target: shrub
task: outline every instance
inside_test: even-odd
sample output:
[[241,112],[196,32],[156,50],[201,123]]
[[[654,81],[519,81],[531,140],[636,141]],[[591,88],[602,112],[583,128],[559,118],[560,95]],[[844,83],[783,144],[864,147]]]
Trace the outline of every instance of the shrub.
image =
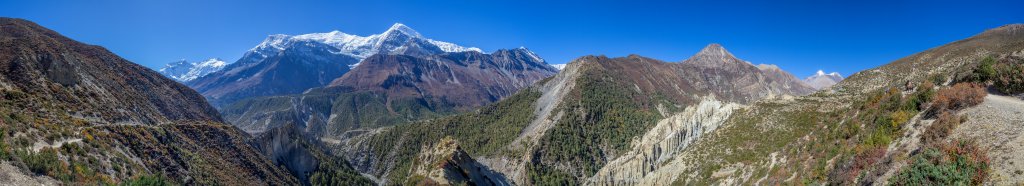
[[125,181],[120,184],[122,186],[167,186],[174,185],[163,176],[147,175],[141,175],[143,176],[138,176]]
[[945,111],[953,111],[977,105],[983,102],[987,93],[982,85],[975,83],[959,83],[950,87],[944,88],[938,91],[931,103],[931,107],[929,110],[929,115],[936,116]]
[[922,151],[922,153],[916,154],[911,158],[912,163],[900,170],[898,174],[890,179],[891,185],[979,185],[989,177],[989,159],[984,149],[979,148],[973,141],[961,141],[959,142],[945,143],[932,145]]
[[982,61],[974,71],[974,79],[980,82],[991,80],[997,74],[995,66],[997,64],[995,59],[991,57],[985,57]]
[[921,140],[926,144],[932,143],[940,141],[948,136],[963,120],[960,116],[947,111],[948,112],[942,112],[938,117],[926,130],[924,134],[922,134]]
[[1024,93],[1024,65],[1020,64],[1001,64],[993,78],[992,76],[993,87],[1000,92],[1006,94],[1017,94]]

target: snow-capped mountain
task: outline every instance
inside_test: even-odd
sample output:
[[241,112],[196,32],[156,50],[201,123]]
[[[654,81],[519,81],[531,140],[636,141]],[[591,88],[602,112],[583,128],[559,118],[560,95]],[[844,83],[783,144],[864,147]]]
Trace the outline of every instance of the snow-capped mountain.
[[838,72],[834,72],[826,74],[823,70],[819,70],[815,75],[808,77],[804,80],[805,83],[816,89],[821,89],[830,87],[836,84],[844,79]]
[[473,47],[464,47],[452,43],[425,38],[421,34],[405,25],[400,23],[396,23],[383,33],[367,36],[361,36],[344,33],[336,30],[330,32],[305,34],[292,36],[280,34],[270,36],[250,51],[256,53],[266,56],[272,55],[287,48],[291,43],[306,41],[316,42],[326,44],[337,48],[336,54],[342,54],[351,56],[361,60],[366,58],[374,54],[399,54],[420,53],[428,55],[450,52],[477,51],[483,53],[481,49]]
[[259,44],[248,51],[236,62],[227,66],[222,70],[186,83],[191,87],[203,94],[215,105],[227,104],[242,99],[251,97],[280,95],[301,93],[307,89],[327,85],[332,80],[341,76],[357,66],[359,62],[375,54],[399,54],[413,56],[426,56],[454,52],[483,52],[479,48],[465,47],[451,43],[429,39],[405,25],[398,22],[382,33],[366,36],[359,36],[336,31],[295,35],[274,34],[269,36]]
[[159,73],[165,76],[176,80],[180,82],[187,82],[206,75],[224,68],[228,63],[218,58],[213,58],[200,62],[189,62],[183,59],[176,62],[169,63],[162,68],[158,70]]
[[551,64],[550,66],[554,67],[554,68],[559,70],[560,71],[565,68],[566,64]]

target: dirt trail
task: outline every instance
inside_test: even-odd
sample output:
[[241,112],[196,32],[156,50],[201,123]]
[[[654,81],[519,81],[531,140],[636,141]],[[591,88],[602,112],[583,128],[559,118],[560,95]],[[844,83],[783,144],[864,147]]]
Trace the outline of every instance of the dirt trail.
[[1024,100],[1012,97],[996,95],[988,95],[982,105],[961,111],[963,115],[968,116],[968,121],[960,125],[953,133],[954,139],[975,139],[981,147],[988,149],[992,172],[989,183],[996,185],[1013,185],[1024,184]]
[[82,138],[75,138],[73,139],[64,139],[56,141],[52,144],[49,144],[45,142],[41,141],[34,143],[32,148],[33,152],[38,152],[44,148],[48,147],[50,148],[57,149],[61,147],[65,144],[72,143],[78,143],[82,142]]

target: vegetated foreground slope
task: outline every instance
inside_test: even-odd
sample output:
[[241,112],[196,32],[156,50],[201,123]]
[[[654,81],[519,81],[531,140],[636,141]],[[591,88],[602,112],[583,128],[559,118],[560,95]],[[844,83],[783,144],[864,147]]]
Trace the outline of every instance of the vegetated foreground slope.
[[42,175],[69,184],[111,184],[136,180],[205,185],[215,184],[236,185],[281,185],[298,184],[297,180],[262,156],[244,141],[247,135],[232,127],[224,124],[215,110],[196,92],[153,71],[125,60],[100,47],[79,43],[29,21],[0,17],[0,116],[0,162],[17,166],[18,170],[4,174]]
[[329,86],[310,90],[300,95],[255,98],[241,101],[223,108],[222,113],[229,122],[249,132],[258,132],[286,124],[302,125],[309,132],[332,138],[350,130],[383,127],[424,118],[431,118],[471,109],[499,100],[539,80],[554,74],[556,70],[546,64],[543,60],[524,48],[508,50],[499,50],[490,54],[485,54],[473,51],[424,56],[374,54],[362,62],[350,72],[337,79]]
[[[978,123],[997,122],[1014,116],[986,115],[990,118],[974,116],[977,112],[964,109],[993,100],[985,99],[987,86],[995,79],[978,78],[979,64],[987,58],[1013,61],[1024,56],[1024,25],[1015,24],[992,29],[972,37],[918,53],[883,66],[854,74],[831,89],[789,101],[763,101],[737,112],[719,129],[697,142],[672,160],[669,166],[681,168],[660,170],[636,183],[645,184],[666,179],[657,179],[658,173],[675,174],[676,183],[688,185],[697,184],[881,184],[920,185],[979,184],[986,182],[997,184],[1020,184],[991,176],[990,170],[997,170],[996,174],[1012,177],[1021,175],[1006,175],[1008,164],[991,164],[987,151],[967,135],[950,135],[952,131],[994,130],[976,128]],[[1005,138],[1016,138],[1005,134],[996,134]]]
[[[795,77],[786,80],[774,79],[753,65],[737,59],[717,45],[712,45],[684,63],[670,63],[635,55],[618,58],[587,56],[576,59],[558,74],[503,100],[468,113],[378,129],[353,131],[346,134],[338,146],[357,170],[375,176],[384,183],[401,183],[411,177],[412,162],[426,142],[436,141],[448,135],[459,141],[462,148],[479,161],[518,184],[582,184],[612,160],[627,153],[635,157],[650,155],[647,148],[637,148],[634,139],[644,136],[668,117],[679,121],[664,121],[664,135],[650,134],[651,141],[657,145],[686,145],[694,139],[690,131],[712,131],[717,126],[713,124],[701,125],[704,114],[710,114],[721,120],[740,104],[746,104],[768,97],[787,97],[808,93],[811,89],[799,83]],[[693,128],[679,129],[682,125]]]

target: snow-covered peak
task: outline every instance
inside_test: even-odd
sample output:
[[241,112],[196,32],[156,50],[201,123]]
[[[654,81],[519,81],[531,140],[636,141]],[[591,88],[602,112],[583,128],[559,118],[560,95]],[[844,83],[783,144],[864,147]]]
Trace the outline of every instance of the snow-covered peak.
[[383,33],[367,36],[361,36],[349,34],[339,31],[334,31],[323,33],[314,33],[291,36],[280,34],[271,35],[260,44],[249,51],[254,52],[267,56],[272,55],[278,51],[284,50],[292,43],[302,41],[323,43],[340,49],[339,54],[349,55],[358,59],[363,59],[377,53],[389,53],[398,51],[407,50],[406,44],[422,44],[432,45],[443,52],[453,52],[474,51],[483,52],[481,49],[473,47],[464,47],[452,43],[425,38],[419,33],[404,24],[396,23]]
[[411,28],[401,23],[396,23],[390,27],[383,35],[386,35],[390,33],[400,32],[413,37],[418,38],[422,38],[423,36],[419,33]]
[[553,64],[549,65],[559,70],[563,70],[566,66],[566,64]]
[[523,46],[518,47],[520,48],[514,49],[517,50],[521,51],[524,53],[534,61],[541,62],[546,62],[545,60],[535,53]]
[[820,89],[829,87],[845,79],[837,72],[826,73],[822,70],[818,70],[813,76],[808,77],[804,80],[807,84],[816,89]]
[[183,59],[166,65],[162,68],[158,70],[158,72],[168,77],[181,82],[187,82],[214,72],[223,69],[228,63],[218,58],[213,58],[198,62],[189,62]]

